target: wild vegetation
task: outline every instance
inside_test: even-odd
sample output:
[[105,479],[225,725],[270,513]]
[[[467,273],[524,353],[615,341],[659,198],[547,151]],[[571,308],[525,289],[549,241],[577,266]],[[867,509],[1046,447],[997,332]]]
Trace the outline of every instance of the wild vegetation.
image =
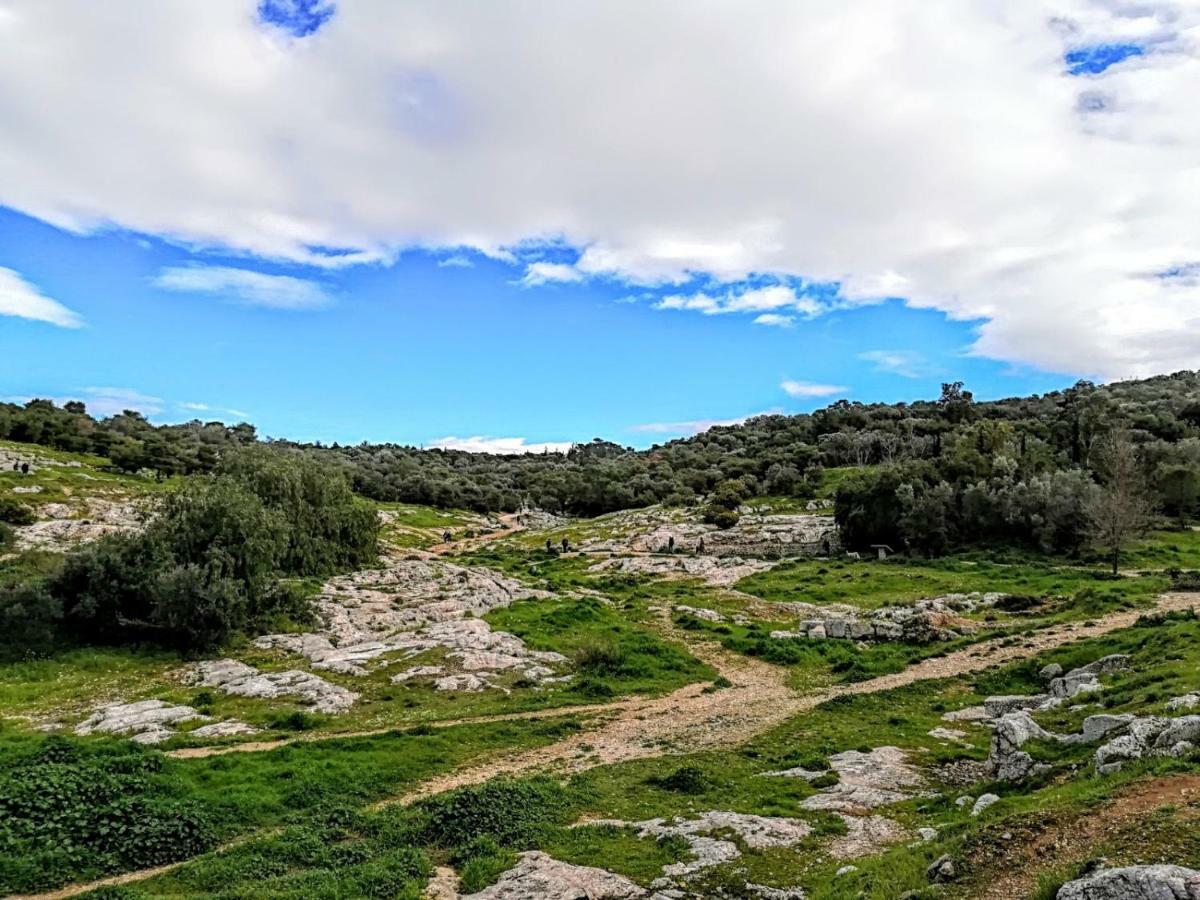
[[[422,897],[432,878],[456,880],[460,895],[483,891],[547,860],[585,878],[622,878],[633,898],[664,878],[688,897],[898,898],[1052,896],[1102,854],[1115,864],[1162,862],[1198,867],[1196,744],[1185,741],[1101,773],[1088,732],[1087,717],[1115,716],[1114,735],[1136,717],[1183,723],[1200,703],[1200,630],[1187,592],[1200,589],[1200,532],[1191,527],[1200,493],[1200,375],[1180,375],[989,403],[950,383],[936,402],[867,406],[841,402],[807,416],[767,416],[640,452],[597,441],[563,454],[500,457],[387,446],[330,447],[258,440],[252,427],[195,423],[157,428],[133,413],[95,421],[79,404],[0,406],[0,643],[0,893],[32,892],[130,871],[131,883],[97,887],[94,897]],[[976,710],[988,697],[1036,715],[1027,776],[1012,781],[992,767],[997,716]],[[1051,691],[1044,666],[1073,670],[1117,654],[1128,658],[1067,703],[1034,706]],[[104,717],[141,709],[168,717],[166,728]],[[137,512],[90,523],[115,504]],[[835,523],[842,547],[816,539]],[[498,513],[540,506],[530,517]]]

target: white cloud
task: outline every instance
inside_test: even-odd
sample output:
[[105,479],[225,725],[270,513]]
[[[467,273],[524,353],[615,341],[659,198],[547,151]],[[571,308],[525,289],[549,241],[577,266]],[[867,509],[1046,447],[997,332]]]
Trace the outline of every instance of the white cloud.
[[[0,203],[76,231],[119,226],[181,242],[324,266],[392,259],[403,248],[463,248],[496,257],[530,239],[559,240],[582,251],[575,270],[643,283],[685,283],[695,272],[728,283],[756,273],[843,284],[843,301],[868,302],[898,294],[914,305],[982,323],[973,352],[1053,369],[1115,377],[1194,366],[1200,361],[1200,285],[1141,276],[1200,261],[1195,225],[1200,218],[1200,118],[1192,114],[1200,86],[1200,7],[1195,0],[1008,0],[846,0],[837,4],[710,3],[700,12],[680,0],[549,5],[530,18],[505,3],[462,5],[432,0],[341,3],[331,21],[311,39],[281,42],[256,23],[247,0],[210,0],[199,17],[190,3],[144,3],[115,15],[110,4],[41,0],[24,4],[0,26]],[[1153,51],[1086,79],[1064,75],[1063,50],[1097,41],[1139,40]],[[727,304],[720,286],[681,308],[713,313]]]
[[799,398],[818,398],[847,393],[851,389],[845,386],[809,382],[788,379],[781,382],[780,387],[789,396]]
[[899,375],[908,378],[919,378],[937,374],[939,370],[920,352],[909,350],[873,350],[859,354],[859,359],[875,363],[875,370]]
[[524,437],[504,437],[500,438],[483,436],[460,437],[448,436],[432,441],[427,447],[434,449],[458,450],[471,452],[501,454],[543,453],[567,453],[573,442],[554,442],[528,443]]
[[290,276],[270,275],[245,269],[220,266],[185,266],[164,268],[152,283],[162,289],[181,292],[213,294],[230,298],[249,305],[284,310],[303,310],[320,308],[332,302],[323,288],[315,282]]
[[765,311],[782,311],[812,317],[828,311],[828,307],[786,285],[772,285],[759,288],[732,288],[723,292],[702,291],[691,294],[671,294],[663,297],[654,307],[661,310],[683,310],[700,312],[705,315],[716,315],[737,313],[760,314],[754,321],[758,324],[779,325],[784,318],[794,322],[794,315],[774,314]]
[[723,419],[710,418],[669,422],[659,422],[647,423],[631,426],[629,431],[640,433],[681,435],[693,435],[701,433],[714,427],[739,425],[754,417],[764,415],[777,414],[780,410],[774,409],[731,418]]
[[0,267],[0,315],[10,316],[40,321],[67,328],[80,328],[84,323],[80,316],[57,301],[45,296],[35,287],[11,269]]
[[765,313],[758,316],[753,320],[754,324],[784,328],[791,327],[796,319],[793,316],[770,313]]
[[450,256],[440,259],[437,264],[439,268],[470,268],[474,267],[474,263],[469,257],[462,254],[455,254]]
[[213,412],[230,416],[243,420],[249,419],[250,414],[244,411],[232,408],[215,406],[209,404],[198,402],[180,402],[175,404],[181,409],[193,412]]
[[519,283],[525,287],[535,287],[551,282],[581,282],[585,276],[574,266],[567,264],[544,262],[533,262],[528,265],[524,274]]
[[207,404],[194,402],[181,402],[178,404],[181,408],[193,411],[208,411],[213,408]]

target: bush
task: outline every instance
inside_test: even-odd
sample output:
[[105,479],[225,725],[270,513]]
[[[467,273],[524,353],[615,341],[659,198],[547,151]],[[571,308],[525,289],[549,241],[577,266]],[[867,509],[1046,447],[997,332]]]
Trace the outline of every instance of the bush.
[[709,504],[703,509],[702,519],[705,523],[714,525],[721,529],[731,528],[739,522],[740,516],[736,510],[715,504]]
[[28,505],[7,497],[0,497],[0,521],[9,525],[22,526],[33,524],[37,519],[34,510]]
[[172,783],[161,776],[162,757],[149,751],[95,752],[61,738],[45,739],[40,748],[0,774],[0,846],[4,851],[0,871],[0,892],[7,893],[52,887],[81,873],[95,873],[160,865],[200,854],[216,843],[209,819],[197,806],[173,799],[166,794]]
[[29,581],[17,584],[0,584],[0,659],[17,659],[46,654],[52,649],[62,618],[62,606],[41,581]]
[[590,641],[581,645],[573,654],[573,661],[578,671],[593,675],[616,675],[620,673],[627,657],[623,649],[616,643],[609,641]]
[[491,838],[501,847],[518,850],[534,848],[549,827],[566,824],[570,819],[570,806],[567,791],[552,778],[541,776],[520,780],[501,777],[480,785],[465,787],[422,801],[419,807],[426,817],[422,835],[423,842],[441,847],[463,847],[482,838]]
[[665,790],[677,793],[696,795],[704,793],[710,785],[709,780],[703,771],[695,767],[684,766],[665,776],[648,779],[648,783]]

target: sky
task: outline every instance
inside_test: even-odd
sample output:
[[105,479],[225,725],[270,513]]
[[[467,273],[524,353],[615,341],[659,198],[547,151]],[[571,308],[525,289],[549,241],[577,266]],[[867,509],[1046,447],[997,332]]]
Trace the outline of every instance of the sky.
[[148,0],[0,0],[0,398],[82,399],[98,416],[136,408],[155,421],[251,420],[264,435],[330,442],[384,441],[507,451],[556,448],[597,436],[640,447],[765,412],[804,412],[844,397],[865,402],[934,398],[942,381],[961,380],[981,398],[1041,393],[1083,378],[1111,380],[1200,367],[1200,0],[844,0],[836,5],[692,0],[555,4],[445,0],[209,0],[199,5]]

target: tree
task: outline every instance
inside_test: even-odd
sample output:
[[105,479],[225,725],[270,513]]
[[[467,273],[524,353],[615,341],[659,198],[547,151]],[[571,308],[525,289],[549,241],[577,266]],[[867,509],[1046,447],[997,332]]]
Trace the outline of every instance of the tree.
[[1159,488],[1162,494],[1166,511],[1178,517],[1180,527],[1184,526],[1188,512],[1195,506],[1200,494],[1200,475],[1195,468],[1181,465],[1166,468],[1161,474],[1159,480]]
[[1103,478],[1102,487],[1086,508],[1089,535],[1093,544],[1110,558],[1113,576],[1119,575],[1120,557],[1124,549],[1145,532],[1149,524],[1152,508],[1134,447],[1127,432],[1122,429],[1110,432],[1100,444]]

